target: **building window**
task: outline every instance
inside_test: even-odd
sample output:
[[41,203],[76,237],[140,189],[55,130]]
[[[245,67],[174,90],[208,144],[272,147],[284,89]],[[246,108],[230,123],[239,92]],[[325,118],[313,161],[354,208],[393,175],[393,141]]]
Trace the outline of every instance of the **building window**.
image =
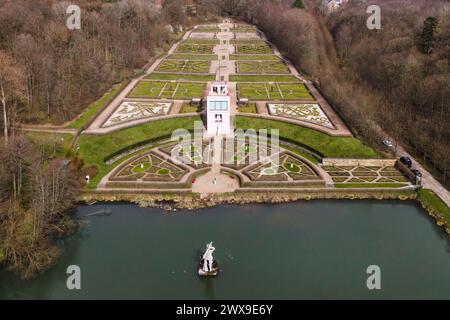
[[216,111],[227,111],[228,109],[228,105],[227,101],[209,101],[208,106],[209,110]]

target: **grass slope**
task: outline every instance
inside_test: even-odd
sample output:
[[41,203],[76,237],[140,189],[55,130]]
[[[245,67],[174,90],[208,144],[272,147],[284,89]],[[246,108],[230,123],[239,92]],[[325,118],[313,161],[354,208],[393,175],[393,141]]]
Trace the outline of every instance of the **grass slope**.
[[33,131],[26,131],[25,134],[36,146],[46,154],[52,156],[60,157],[64,157],[69,150],[75,135],[68,133],[60,133]]
[[248,129],[251,128],[256,130],[263,129],[279,129],[280,138],[288,139],[308,146],[321,153],[326,157],[351,158],[379,158],[380,156],[372,149],[359,140],[353,137],[333,137],[315,130],[279,121],[240,116],[236,116],[236,128]]
[[433,191],[429,189],[421,189],[418,195],[419,199],[422,204],[430,213],[438,216],[444,221],[447,228],[450,228],[450,207],[437,195]]

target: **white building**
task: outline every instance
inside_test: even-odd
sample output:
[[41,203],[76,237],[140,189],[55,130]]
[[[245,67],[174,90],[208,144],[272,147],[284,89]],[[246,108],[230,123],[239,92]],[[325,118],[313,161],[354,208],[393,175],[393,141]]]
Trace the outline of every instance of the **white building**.
[[230,96],[228,92],[227,82],[223,82],[215,81],[212,85],[207,97],[207,135],[217,135],[222,134],[227,135],[231,133],[231,125],[230,100]]

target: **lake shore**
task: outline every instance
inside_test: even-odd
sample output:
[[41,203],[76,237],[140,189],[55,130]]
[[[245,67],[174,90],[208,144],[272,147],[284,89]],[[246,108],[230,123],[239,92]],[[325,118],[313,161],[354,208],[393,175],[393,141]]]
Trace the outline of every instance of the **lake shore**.
[[109,193],[84,192],[80,197],[80,202],[84,203],[103,202],[125,202],[134,203],[142,207],[160,207],[166,211],[183,210],[181,209],[194,210],[213,207],[223,204],[232,204],[245,205],[259,203],[264,203],[271,204],[292,202],[302,200],[390,200],[417,201],[426,212],[436,220],[436,224],[443,227],[450,236],[450,225],[434,206],[424,202],[414,190],[391,190],[387,191],[381,190],[335,190],[321,191],[312,190],[303,192],[289,191],[283,192],[257,191],[252,191],[205,195],[203,196],[193,193],[175,193],[141,194],[111,192]]

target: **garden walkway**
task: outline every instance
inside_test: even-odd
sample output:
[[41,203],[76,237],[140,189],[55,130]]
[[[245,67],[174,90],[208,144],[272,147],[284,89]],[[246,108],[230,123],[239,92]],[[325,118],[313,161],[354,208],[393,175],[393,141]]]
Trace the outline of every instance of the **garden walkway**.
[[214,149],[213,154],[212,169],[207,173],[197,178],[195,182],[192,186],[192,191],[204,195],[208,194],[217,193],[233,192],[239,188],[239,182],[231,177],[222,173],[221,172],[222,148],[223,138],[220,136],[214,138]]

